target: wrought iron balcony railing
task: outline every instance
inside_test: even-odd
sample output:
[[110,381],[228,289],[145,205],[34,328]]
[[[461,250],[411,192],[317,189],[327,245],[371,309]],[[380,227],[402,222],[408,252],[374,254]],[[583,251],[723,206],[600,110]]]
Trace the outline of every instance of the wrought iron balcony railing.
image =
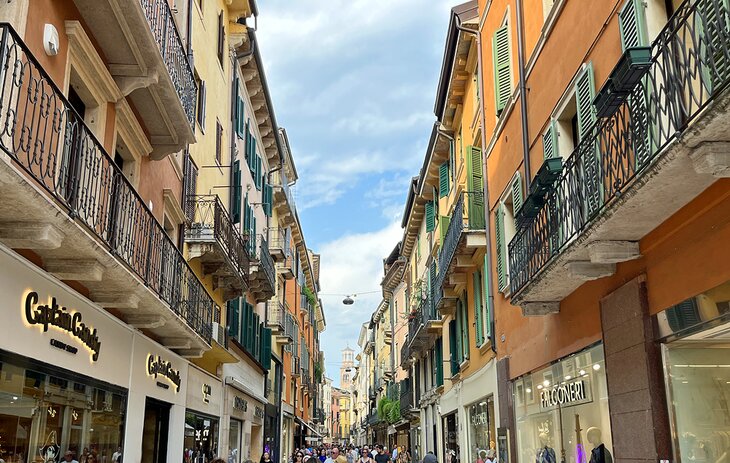
[[473,231],[484,231],[486,222],[484,204],[484,193],[480,191],[476,192],[462,192],[457,200],[438,256],[438,277],[434,296],[436,305],[440,302],[443,294],[441,290],[455,256],[462,242],[462,236],[464,232]]
[[404,365],[406,365],[410,358],[411,353],[409,346],[409,338],[407,334],[401,347],[400,360],[401,360],[400,365],[404,368],[408,368]]
[[295,210],[296,208],[294,197],[288,178],[285,172],[281,169],[272,173],[275,188],[280,188],[284,194],[290,210]]
[[284,334],[287,321],[287,311],[283,301],[269,301],[267,322],[270,327],[273,327],[274,332]]
[[531,280],[542,269],[612,204],[665,150],[670,144],[681,138],[684,132],[718,95],[726,89],[730,80],[730,12],[725,0],[685,0],[676,11],[651,45],[651,61],[646,73],[631,90],[628,97],[610,114],[598,119],[564,163],[562,171],[554,187],[546,195],[540,210],[520,227],[509,244],[510,289],[514,298]]
[[290,256],[291,252],[290,248],[291,244],[291,233],[286,231],[290,229],[282,228],[271,228],[269,231],[269,246],[273,257],[278,257],[277,261],[281,261]]
[[430,293],[424,288],[419,304],[415,312],[409,316],[409,324],[408,339],[410,342],[410,346],[414,347],[421,341],[421,337],[425,331],[426,324],[433,321],[438,321],[440,317],[433,302],[433,291]]
[[193,71],[174,19],[168,0],[140,0],[143,9],[149,25],[169,74],[186,114],[189,124],[194,127],[196,105],[197,89]]
[[224,251],[230,266],[236,270],[240,279],[247,285],[250,262],[249,257],[246,251],[247,245],[246,241],[235,227],[225,207],[217,195],[200,195],[187,197],[187,209],[190,221],[185,232],[186,241],[216,241]]
[[251,259],[253,264],[257,265],[256,275],[251,276],[261,280],[261,274],[263,274],[263,282],[265,287],[262,290],[266,297],[262,300],[267,300],[274,294],[276,280],[275,277],[275,269],[274,262],[269,249],[267,241],[262,235],[256,235],[255,246],[249,246]]
[[128,269],[139,277],[177,315],[187,321],[187,325],[210,344],[215,303],[173,242],[112,158],[12,28],[3,23],[0,27],[0,113],[0,148],[62,207]]

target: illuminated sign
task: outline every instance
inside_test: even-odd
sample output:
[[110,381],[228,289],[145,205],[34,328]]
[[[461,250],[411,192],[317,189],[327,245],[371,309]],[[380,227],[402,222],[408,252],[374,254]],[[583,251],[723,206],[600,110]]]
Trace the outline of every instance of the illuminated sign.
[[541,391],[540,396],[541,409],[547,409],[559,406],[571,406],[591,401],[590,386],[586,378],[580,378],[575,380],[557,384],[551,387],[546,387]]
[[170,381],[176,388],[175,392],[179,392],[181,384],[181,379],[179,370],[174,369],[172,363],[164,360],[159,356],[156,357],[150,353],[147,358],[147,371],[148,375],[152,376],[156,379],[159,376],[163,377]]
[[203,384],[202,387],[203,400],[206,404],[210,402],[210,397],[212,393],[212,388],[211,386],[207,384]]
[[[92,353],[91,360],[98,361],[101,344],[96,329],[84,323],[80,312],[71,312],[65,307],[59,305],[55,297],[51,298],[50,304],[38,304],[39,300],[38,293],[31,291],[26,295],[24,303],[25,319],[30,326],[39,325],[43,326],[43,332],[47,332],[51,326],[67,332],[86,346]],[[75,353],[73,348],[68,349],[65,344],[57,340],[52,340],[51,345]]]

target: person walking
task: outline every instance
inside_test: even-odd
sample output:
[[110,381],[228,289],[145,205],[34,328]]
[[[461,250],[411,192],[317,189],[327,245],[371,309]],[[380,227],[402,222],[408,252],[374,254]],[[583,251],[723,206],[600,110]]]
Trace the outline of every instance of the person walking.
[[438,463],[437,457],[435,455],[433,451],[428,451],[428,453],[424,456],[423,461],[422,463]]
[[369,449],[367,446],[363,446],[359,459],[358,458],[357,463],[374,463],[374,460],[371,458]]

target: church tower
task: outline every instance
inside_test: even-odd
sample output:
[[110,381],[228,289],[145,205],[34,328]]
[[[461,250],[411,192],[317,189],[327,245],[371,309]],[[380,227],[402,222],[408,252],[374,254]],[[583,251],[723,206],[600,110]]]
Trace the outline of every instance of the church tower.
[[340,388],[349,391],[352,385],[352,378],[355,372],[354,369],[354,351],[348,346],[342,350],[342,361],[340,369]]

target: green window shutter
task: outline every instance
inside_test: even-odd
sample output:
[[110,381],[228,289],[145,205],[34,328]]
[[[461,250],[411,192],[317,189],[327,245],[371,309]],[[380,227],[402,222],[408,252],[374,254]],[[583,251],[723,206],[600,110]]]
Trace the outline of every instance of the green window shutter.
[[643,0],[627,0],[619,12],[618,16],[622,47],[623,50],[634,47],[647,46],[649,42],[647,35],[646,14]]
[[432,318],[437,319],[436,308],[434,304],[435,302],[435,296],[436,292],[443,290],[439,287],[437,287],[437,264],[435,259],[431,262],[430,271],[429,290],[430,300],[430,304],[429,308]]
[[450,223],[450,217],[441,215],[439,222],[439,245],[442,246]]
[[268,184],[264,184],[264,210],[267,217],[271,217],[272,213],[273,193],[273,187]]
[[515,216],[523,204],[523,192],[521,176],[519,170],[514,176],[511,184],[511,188],[513,204],[513,210]]
[[596,120],[596,112],[593,103],[595,95],[595,87],[592,64],[590,62],[583,70],[577,80],[575,85],[576,103],[577,109],[578,135],[579,141],[590,135],[590,131],[593,127]]
[[459,364],[457,354],[457,336],[456,321],[452,319],[449,323],[449,339],[450,357],[451,375],[453,376],[459,373]]
[[455,178],[456,168],[455,159],[456,155],[455,153],[456,149],[455,144],[455,140],[451,139],[449,143],[449,169],[451,176],[452,183],[456,184]]
[[246,119],[245,126],[245,148],[244,148],[247,165],[251,168],[251,140],[252,138],[250,130],[250,122]]
[[227,316],[228,332],[229,336],[234,338],[238,338],[239,330],[239,325],[240,309],[239,298],[229,300],[226,304],[227,306]]
[[470,355],[470,347],[469,328],[468,305],[467,301],[464,297],[462,300],[462,314],[461,318],[462,324],[462,340],[463,360],[468,359]]
[[261,360],[263,367],[267,370],[271,370],[272,348],[272,330],[269,328],[263,328],[262,336],[263,340]]
[[250,222],[249,224],[250,217],[249,213],[248,194],[246,194],[244,200],[243,215],[244,213],[243,221],[244,219],[243,225],[243,229],[244,231],[248,231],[250,227]]
[[484,343],[483,317],[481,299],[481,275],[478,270],[473,273],[473,295],[475,316],[476,346],[480,346]]
[[421,252],[421,240],[420,233],[417,238],[417,260],[420,260]]
[[485,253],[482,273],[484,286],[483,288],[484,292],[484,327],[483,334],[486,341],[492,337],[492,311],[489,296],[489,290],[491,283],[490,275],[491,276],[490,266],[487,255]]
[[426,230],[428,232],[432,232],[435,228],[435,221],[434,202],[430,201],[425,204],[425,208]]
[[246,350],[250,353],[254,352],[255,337],[254,328],[254,316],[253,305],[245,301],[246,309],[246,329],[245,346]]
[[463,337],[462,309],[462,300],[458,298],[457,302],[456,315],[456,359],[459,366],[464,359],[463,352],[464,354]]
[[241,303],[241,319],[238,339],[240,344],[245,348],[248,342],[247,338],[248,332],[248,303],[244,299]]
[[442,386],[444,383],[443,360],[443,352],[442,337],[436,340],[434,348],[434,357],[436,377],[436,382],[437,386]]
[[253,313],[252,326],[253,338],[253,348],[251,353],[256,359],[260,361],[261,343],[261,328],[260,317],[257,313]]
[[495,31],[493,38],[493,57],[495,84],[495,89],[496,109],[498,115],[505,108],[511,96],[512,89],[511,86],[511,60],[509,42],[509,29],[507,24]]
[[554,158],[560,156],[559,151],[557,125],[555,120],[551,120],[548,130],[543,136],[543,149],[544,159]]
[[231,214],[233,223],[240,223],[241,205],[242,185],[241,178],[240,161],[236,160],[233,165],[233,172],[232,198],[231,205],[232,209]]
[[485,229],[483,174],[481,150],[477,147],[467,146],[467,175],[468,217],[470,229]]
[[505,288],[507,284],[507,271],[506,250],[504,222],[504,206],[500,202],[495,213],[495,235],[497,251],[497,269],[499,290],[501,290]]
[[449,162],[445,162],[439,166],[439,197],[444,197],[448,196],[449,190]]

